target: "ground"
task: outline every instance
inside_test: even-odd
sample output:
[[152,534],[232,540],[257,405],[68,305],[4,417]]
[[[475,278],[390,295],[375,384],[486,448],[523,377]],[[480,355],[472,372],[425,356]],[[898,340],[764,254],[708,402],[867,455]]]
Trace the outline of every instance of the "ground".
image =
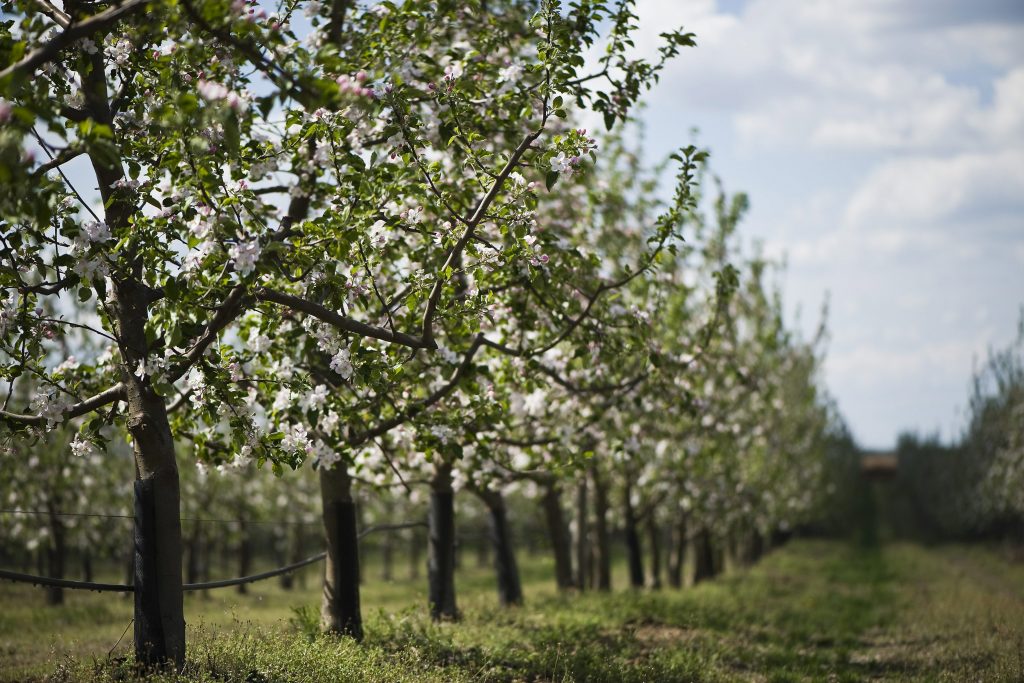
[[[192,681],[478,681],[1024,681],[1024,564],[1011,562],[1001,549],[981,546],[929,548],[893,543],[869,552],[843,542],[801,540],[778,549],[753,568],[733,571],[713,582],[687,589],[560,596],[553,591],[551,567],[543,557],[522,557],[527,606],[512,610],[498,608],[490,570],[465,564],[458,577],[462,623],[433,625],[426,616],[424,580],[381,581],[376,566],[367,567],[363,598],[367,637],[363,644],[311,635],[318,593],[312,575],[305,590],[284,591],[274,582],[262,583],[244,597],[229,589],[188,597],[189,663],[182,680]],[[130,622],[130,601],[111,594],[74,594],[63,608],[47,608],[37,588],[0,584],[0,681],[124,680],[130,670],[124,660],[131,633],[114,646]]]

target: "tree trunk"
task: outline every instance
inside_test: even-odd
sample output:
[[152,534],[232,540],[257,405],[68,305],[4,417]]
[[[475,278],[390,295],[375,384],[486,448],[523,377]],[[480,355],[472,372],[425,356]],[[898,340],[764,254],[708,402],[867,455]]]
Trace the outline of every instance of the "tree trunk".
[[764,551],[764,547],[763,536],[755,525],[751,530],[749,537],[748,557],[751,564],[757,563],[762,558]]
[[381,580],[388,582],[393,580],[394,540],[391,533],[385,533],[381,541]]
[[576,586],[581,592],[592,588],[593,575],[592,571],[590,541],[589,536],[589,515],[588,486],[587,475],[583,475],[577,485],[576,506],[576,536],[575,543],[577,573],[576,578]]
[[[135,611],[134,641],[136,661],[147,667],[172,662],[179,671],[185,664],[185,626],[183,610],[182,571],[182,545],[180,521],[180,490],[173,443],[164,402],[147,382],[143,383],[123,372],[128,388],[128,428],[133,438],[138,477],[135,486],[135,559],[134,563]],[[139,329],[142,343],[144,348],[144,333]],[[132,346],[132,340],[128,338],[125,345]]]
[[[147,376],[141,378],[133,373],[137,364],[143,361],[148,347],[146,336],[147,307],[152,295],[149,289],[139,281],[115,281],[115,311],[120,335],[119,344],[122,359],[121,380],[124,385],[127,408],[127,427],[132,439],[137,477],[135,484],[134,639],[136,661],[145,667],[160,666],[171,661],[180,672],[185,662],[185,624],[183,611],[182,568],[183,551],[180,518],[180,486],[173,439],[168,420],[165,399],[156,392]],[[119,177],[123,175],[119,167],[114,173]],[[106,171],[97,168],[98,176]]]
[[200,573],[201,531],[202,527],[200,522],[195,522],[194,532],[189,536],[186,547],[187,554],[186,561],[186,572],[185,577],[187,583],[200,583]]
[[431,484],[432,487],[428,520],[429,531],[428,538],[428,593],[431,616],[435,621],[444,620],[458,620],[458,613],[456,603],[454,572],[455,566],[455,541],[454,494],[452,487],[452,469],[450,465],[444,464],[438,466]]
[[648,585],[651,589],[657,590],[662,587],[662,545],[661,532],[654,518],[653,512],[650,512],[647,517],[645,525],[650,549],[651,564]]
[[[135,567],[135,560],[134,543],[131,547],[131,551],[125,560],[123,565],[124,569],[124,583],[127,585],[134,585]],[[120,593],[121,597],[125,598],[134,597],[134,593]]]
[[497,586],[500,604],[504,606],[521,605],[523,601],[521,582],[507,515],[507,506],[500,492],[485,489],[475,491],[488,508],[490,523],[490,535],[493,546],[494,561],[497,579]]
[[329,469],[321,468],[319,473],[322,507],[322,517],[327,555],[325,563],[321,610],[321,627],[324,632],[352,637],[359,642],[363,635],[360,605],[358,535],[355,504],[351,492],[351,479],[344,464],[339,462]]
[[725,542],[720,549],[721,558],[720,563],[721,570],[724,571],[727,564],[731,569],[740,566],[746,562],[743,556],[744,549],[741,542],[743,533],[742,527],[738,528],[734,527],[728,534]]
[[[304,558],[306,543],[305,525],[301,524],[296,524],[291,541],[290,549],[291,553],[291,563],[297,563]],[[309,573],[305,568],[297,570],[298,574],[297,579],[299,587],[304,590],[307,585],[307,577]],[[295,577],[295,572],[289,572],[289,576]],[[294,580],[290,584],[294,584]]]
[[87,548],[82,551],[81,557],[83,578],[87,582],[92,582],[94,577],[92,554],[91,549]]
[[179,492],[176,468],[173,472],[166,468],[150,477],[135,481],[135,549],[134,572],[135,621],[134,638],[136,662],[145,667],[158,667],[171,661],[179,671],[183,667],[185,650],[182,582],[182,550],[178,514]]
[[[146,329],[149,305],[157,300],[155,292],[144,283],[143,261],[130,243],[119,253],[120,268],[110,276],[113,287],[110,311],[121,360],[120,371],[127,429],[133,444],[137,479],[135,486],[135,545],[134,582],[135,588],[134,643],[137,663],[147,667],[172,662],[179,672],[185,663],[185,630],[182,583],[182,544],[180,522],[180,488],[173,439],[168,422],[165,398],[158,394],[147,377],[134,374],[139,363],[146,360],[149,350]],[[89,154],[105,210],[105,220],[115,234],[129,229],[133,215],[137,212],[133,195],[119,187],[125,176],[122,162],[115,150],[114,154]],[[97,51],[78,62],[86,113],[92,120],[115,129],[107,88],[104,52]],[[65,2],[65,10],[76,20],[94,11],[83,1]],[[118,143],[115,139],[111,149],[116,150]]]
[[[275,529],[273,542],[275,554],[275,560],[278,565],[283,565],[291,563],[292,551],[291,547],[293,538],[300,527],[297,525],[282,525],[282,527]],[[294,583],[294,572],[286,572],[278,577],[279,588],[287,591],[292,590]]]
[[[286,530],[287,535],[285,538],[285,564],[294,564],[302,559],[302,550],[305,543],[305,530],[302,524],[292,524],[291,528]],[[287,591],[289,591],[295,588],[295,574],[299,571],[300,583],[305,575],[305,569],[295,569],[297,570],[281,574],[281,588]]]
[[697,534],[694,540],[694,573],[693,580],[694,584],[714,577],[716,573],[714,549],[712,543],[711,535],[707,528],[703,526]]
[[596,541],[597,589],[606,592],[611,590],[611,548],[607,517],[609,507],[607,485],[602,479],[596,467],[591,467],[591,474],[595,490],[595,533]]
[[[378,540],[378,546],[381,558],[380,577],[382,581],[389,582],[393,580],[394,576],[394,535],[390,532],[386,531],[375,536]],[[386,523],[391,522],[394,517],[394,505],[392,499],[386,498],[382,501],[380,518]]]
[[677,589],[682,587],[683,583],[683,570],[685,562],[685,555],[687,543],[687,526],[685,516],[680,514],[673,533],[673,544],[672,551],[669,558],[668,575],[668,579],[670,586]]
[[[199,583],[209,580],[208,565],[210,550],[208,540],[203,532],[204,528],[202,523],[197,521],[186,545],[187,556],[186,561],[186,583]],[[196,591],[204,600],[209,598],[209,590]]]
[[[780,547],[786,543],[792,535],[790,531],[777,528],[772,530],[769,537],[769,547],[773,549]],[[866,533],[870,536],[875,532],[871,530]]]
[[644,574],[642,554],[639,532],[631,498],[631,486],[628,482],[624,488],[624,504],[625,508],[624,523],[625,538],[631,588],[642,588],[644,584]]
[[[47,575],[51,578],[64,579],[66,560],[66,530],[62,521],[55,516],[51,515],[50,522],[51,539],[46,551],[47,569]],[[46,602],[50,605],[61,605],[64,601],[64,589],[56,586],[48,586],[46,590]]]
[[[239,520],[239,527],[238,576],[242,577],[247,576],[251,573],[252,565],[252,540],[248,521],[244,515]],[[237,592],[242,595],[248,594],[248,584],[243,583],[236,586]]]
[[555,482],[546,483],[542,500],[549,536],[553,551],[555,563],[556,584],[559,590],[571,589],[574,585],[572,568],[571,547],[571,540],[561,504],[560,489]]
[[[288,520],[286,516],[285,518],[280,520],[280,526],[270,528],[271,550],[273,557],[273,565],[280,566],[287,564],[289,555],[287,543],[288,533]],[[284,588],[284,584],[283,577],[288,574],[283,574],[278,577],[279,586]]]
[[422,545],[420,537],[416,530],[412,529],[409,536],[409,579],[412,581],[418,580],[420,575],[422,551]]

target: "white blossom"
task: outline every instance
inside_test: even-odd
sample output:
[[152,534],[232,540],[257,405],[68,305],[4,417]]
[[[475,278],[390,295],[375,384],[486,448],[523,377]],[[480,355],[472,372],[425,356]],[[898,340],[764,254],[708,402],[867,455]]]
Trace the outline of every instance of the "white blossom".
[[141,379],[147,376],[157,376],[164,366],[164,361],[161,359],[150,359],[144,358],[139,360],[139,361],[134,374]]
[[280,412],[288,409],[291,405],[293,401],[293,392],[287,388],[282,388],[275,394],[275,398],[272,405],[272,410],[276,412]]
[[73,272],[79,276],[83,281],[93,281],[99,278],[105,277],[109,272],[109,268],[105,262],[97,258],[80,258],[72,267]]
[[106,48],[105,53],[107,57],[115,62],[119,66],[126,66],[133,47],[131,42],[126,38],[120,38],[117,42]]
[[332,410],[321,416],[319,420],[319,429],[330,436],[335,434],[340,417],[335,411]]
[[69,445],[70,448],[73,455],[77,457],[83,457],[91,455],[96,452],[94,445],[89,441],[82,439],[80,435],[76,435]]
[[319,384],[310,392],[303,397],[302,402],[302,406],[304,410],[317,410],[321,408],[325,405],[328,395],[327,387],[323,384]]
[[346,349],[340,349],[331,359],[330,368],[335,372],[342,376],[343,379],[348,380],[353,376],[354,368],[350,360],[350,352]]
[[224,101],[228,106],[237,111],[244,111],[247,107],[247,102],[242,96],[222,84],[201,79],[197,82],[197,90],[201,96],[208,101],[213,102]]
[[232,246],[228,252],[234,267],[241,275],[246,276],[250,274],[254,271],[256,263],[261,253],[261,248],[257,239],[249,242],[241,242]]
[[565,152],[559,152],[557,155],[551,158],[550,163],[551,170],[558,173],[570,172],[573,168],[573,158],[567,156]]
[[386,246],[390,238],[385,220],[377,220],[370,228],[369,234],[371,245],[376,248],[381,249]]
[[47,429],[51,429],[63,421],[65,412],[70,408],[72,404],[70,399],[65,395],[50,387],[50,389],[37,395],[30,403],[31,408],[39,413],[45,420],[47,424]]
[[500,70],[499,71],[499,82],[511,84],[518,80],[522,74],[524,70],[523,64],[517,60],[509,64]]
[[300,451],[307,453],[313,449],[313,445],[304,426],[300,424],[292,424],[285,432],[281,444],[282,449],[291,452]]
[[444,70],[445,76],[445,80],[452,81],[462,76],[464,71],[464,67],[462,63],[458,61],[453,61],[447,65]]
[[437,349],[437,352],[444,361],[450,364],[457,364],[460,360],[460,356],[453,351],[445,347],[442,346]]
[[258,354],[266,351],[270,348],[271,340],[267,336],[262,334],[257,330],[252,330],[248,339],[248,345],[249,349]]
[[54,374],[60,374],[77,369],[80,365],[74,355],[71,355],[54,369]]
[[111,239],[111,233],[106,223],[102,221],[88,221],[83,226],[84,234],[91,243],[105,242]]
[[318,454],[317,461],[318,467],[326,470],[330,470],[341,460],[341,456],[333,450],[328,448],[325,446]]
[[547,397],[546,392],[542,389],[537,389],[526,396],[523,401],[523,410],[529,415],[534,416],[541,415],[547,403]]

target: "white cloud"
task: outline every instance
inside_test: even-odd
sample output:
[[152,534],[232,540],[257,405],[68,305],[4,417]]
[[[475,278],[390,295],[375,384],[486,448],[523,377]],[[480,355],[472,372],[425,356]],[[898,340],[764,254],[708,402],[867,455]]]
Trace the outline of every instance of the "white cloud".
[[[875,229],[879,226],[896,225],[923,228],[937,228],[954,218],[983,213],[990,207],[1011,207],[1024,217],[1024,156],[1018,148],[992,153],[970,153],[949,157],[902,157],[881,163],[872,171],[852,197],[845,212],[844,221],[851,228],[859,231]],[[971,230],[977,234],[977,225]]]
[[670,68],[663,85],[653,96],[656,102],[683,97],[690,108],[730,108],[742,143],[775,148],[809,142],[821,148],[884,149],[966,148],[990,137],[993,123],[1004,118],[996,134],[1022,129],[1021,86],[1017,80],[1006,83],[1008,97],[989,106],[977,89],[955,83],[946,72],[985,68],[1004,69],[1021,61],[1022,28],[980,23],[920,27],[908,22],[907,3],[849,0],[815,4],[799,0],[754,0],[741,17],[714,13],[713,3],[664,0],[640,0],[641,54],[652,55],[658,33],[667,26],[682,25],[697,32],[698,50],[685,52]]
[[681,53],[650,98],[648,139],[658,141],[657,151],[685,141],[680,121],[703,125],[701,140],[712,148],[714,168],[730,185],[751,193],[753,209],[744,230],[764,240],[768,254],[789,253],[788,294],[789,303],[815,307],[826,289],[833,294],[832,354],[827,361],[827,377],[856,433],[875,445],[891,441],[902,424],[924,427],[951,424],[955,407],[965,402],[972,356],[1012,337],[1024,289],[1024,21],[1024,8],[1009,0],[830,0],[750,0],[737,15],[724,13],[710,0],[639,0],[641,48],[652,50],[656,34],[677,23],[697,32],[698,48]]

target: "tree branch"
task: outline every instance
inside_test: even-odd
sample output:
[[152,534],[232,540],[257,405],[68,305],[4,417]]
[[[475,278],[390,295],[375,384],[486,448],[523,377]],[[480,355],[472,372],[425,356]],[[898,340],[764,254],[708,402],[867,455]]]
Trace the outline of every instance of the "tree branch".
[[392,429],[412,419],[447,396],[461,382],[472,366],[473,358],[483,344],[483,335],[477,335],[464,357],[459,367],[448,382],[426,398],[369,430],[363,433],[352,436],[348,441],[349,446],[356,447],[361,445],[367,441],[383,435]]
[[415,349],[436,349],[437,346],[433,339],[427,340],[404,333],[366,324],[327,308],[317,303],[286,293],[261,287],[255,291],[255,297],[259,300],[278,304],[287,308],[305,313],[342,330],[364,337],[375,338],[383,341],[395,343]]
[[433,323],[445,282],[444,271],[450,268],[459,259],[466,246],[473,238],[476,229],[500,191],[510,174],[514,171],[520,160],[532,144],[542,133],[544,123],[541,127],[527,135],[516,148],[467,222],[466,232],[453,247],[438,274],[428,299],[427,306],[422,322],[421,335],[424,341],[434,344]]
[[[120,382],[112,387],[81,402],[75,404],[62,414],[62,418],[66,420],[75,418],[117,401],[125,399],[125,386]],[[46,418],[40,415],[22,414],[13,413],[3,410],[0,414],[0,420],[10,423],[25,425],[41,426],[46,424]]]
[[113,25],[120,19],[142,8],[148,0],[127,0],[124,3],[111,7],[106,10],[79,22],[71,23],[60,33],[52,39],[17,62],[0,71],[0,82],[15,76],[21,76],[32,72],[35,68],[52,60],[64,49],[77,40]]

